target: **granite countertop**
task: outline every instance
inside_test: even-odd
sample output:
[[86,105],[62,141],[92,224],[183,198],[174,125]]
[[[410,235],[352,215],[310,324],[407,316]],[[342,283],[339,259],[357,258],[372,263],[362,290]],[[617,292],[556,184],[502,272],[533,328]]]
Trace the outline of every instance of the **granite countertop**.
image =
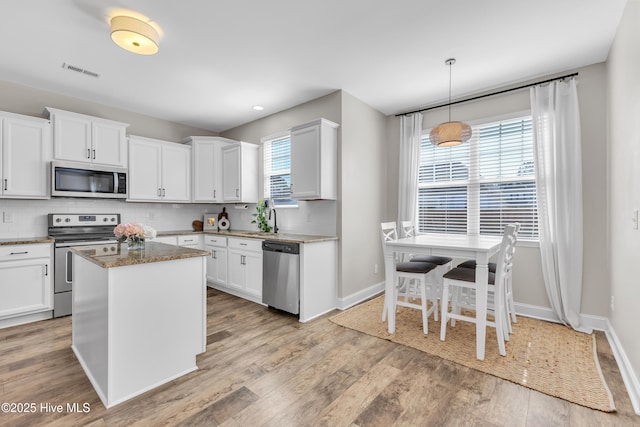
[[37,237],[15,238],[10,238],[0,239],[0,246],[7,245],[15,245],[32,244],[51,243],[55,242],[53,238],[46,236],[42,237]]
[[338,240],[338,236],[309,235],[305,234],[283,233],[269,233],[252,230],[236,230],[220,231],[206,230],[202,231],[184,230],[181,231],[178,230],[174,231],[158,231],[156,236],[167,236],[193,234],[218,235],[228,237],[253,238],[253,239],[277,241],[296,243],[311,243],[327,241]]
[[[211,255],[208,251],[199,250],[150,241],[146,241],[144,250],[129,251],[127,247],[126,243],[118,244],[112,244],[80,246],[70,248],[73,253],[82,257],[103,268],[108,268],[167,261]],[[110,250],[116,248],[114,252]]]

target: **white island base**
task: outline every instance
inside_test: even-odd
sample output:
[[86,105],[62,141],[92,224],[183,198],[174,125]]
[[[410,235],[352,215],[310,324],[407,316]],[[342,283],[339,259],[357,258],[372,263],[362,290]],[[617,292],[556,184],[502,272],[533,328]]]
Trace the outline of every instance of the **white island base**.
[[201,256],[189,258],[104,268],[74,253],[74,273],[72,348],[81,365],[104,405],[108,408],[197,369],[195,356],[206,350],[206,302],[205,259]]

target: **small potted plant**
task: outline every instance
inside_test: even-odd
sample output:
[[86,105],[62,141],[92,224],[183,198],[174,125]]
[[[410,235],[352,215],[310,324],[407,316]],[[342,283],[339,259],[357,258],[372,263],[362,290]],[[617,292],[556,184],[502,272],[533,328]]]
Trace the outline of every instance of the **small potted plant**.
[[272,228],[267,221],[267,213],[268,205],[265,200],[262,200],[257,203],[256,208],[256,213],[251,214],[256,218],[250,222],[253,224],[256,224],[259,230],[265,232],[271,232]]

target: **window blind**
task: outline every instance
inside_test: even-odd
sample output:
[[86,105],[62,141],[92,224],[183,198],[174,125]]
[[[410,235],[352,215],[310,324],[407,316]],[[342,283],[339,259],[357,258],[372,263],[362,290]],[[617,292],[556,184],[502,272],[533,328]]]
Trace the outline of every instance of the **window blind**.
[[436,147],[431,144],[426,133],[422,140],[420,150],[418,204],[418,228],[420,232],[500,235],[508,222],[521,222],[520,237],[525,238],[537,238],[538,234],[533,153],[532,126],[530,116],[484,124],[473,127],[473,136],[468,143],[449,148]]
[[269,140],[263,141],[264,175],[264,195],[265,199],[272,199],[275,205],[297,205],[296,201],[291,199],[290,187],[291,183],[291,154],[290,135],[284,136]]

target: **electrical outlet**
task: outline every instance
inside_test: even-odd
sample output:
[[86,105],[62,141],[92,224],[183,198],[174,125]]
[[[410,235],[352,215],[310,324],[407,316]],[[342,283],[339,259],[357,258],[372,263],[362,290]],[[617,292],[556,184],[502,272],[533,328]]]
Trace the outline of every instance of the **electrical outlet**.
[[614,297],[612,294],[610,304],[610,309],[612,313],[614,310]]
[[634,230],[638,230],[639,226],[639,210],[636,208],[635,208],[632,213],[632,227]]
[[6,223],[13,223],[14,221],[14,214],[11,212],[6,212],[6,210],[3,214],[3,222]]
[[379,266],[376,262],[376,264],[374,264],[374,274],[378,274],[379,270]]

